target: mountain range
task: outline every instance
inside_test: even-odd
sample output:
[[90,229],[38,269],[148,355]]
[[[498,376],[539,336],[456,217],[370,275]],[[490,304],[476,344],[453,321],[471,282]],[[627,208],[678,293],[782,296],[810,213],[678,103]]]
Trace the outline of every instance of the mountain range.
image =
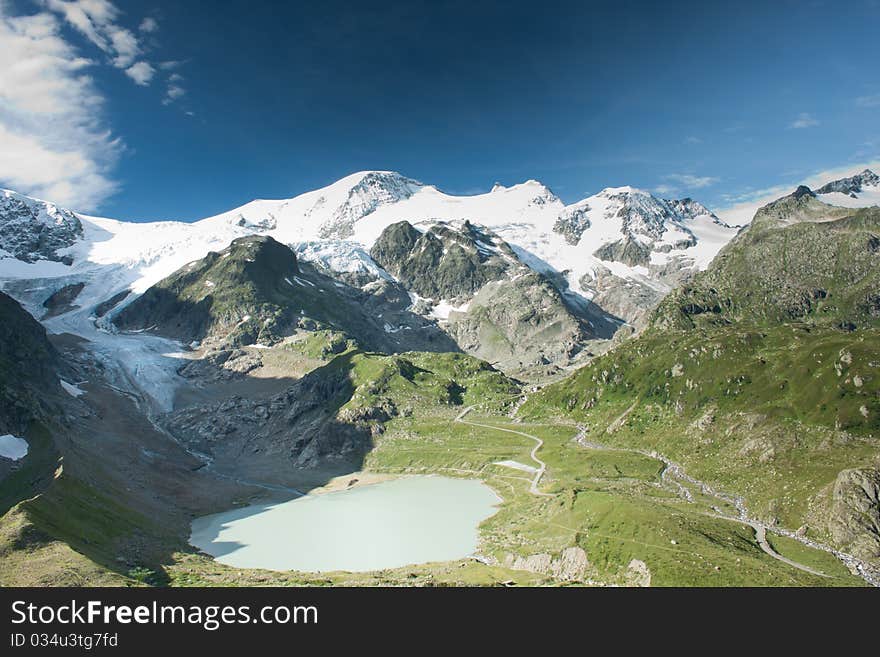
[[[688,584],[880,584],[880,377],[880,279],[880,180],[871,170],[812,189],[801,187],[760,209],[747,226],[728,226],[695,199],[666,200],[632,187],[609,188],[568,206],[536,180],[472,196],[454,196],[394,172],[370,170],[287,200],[259,200],[198,222],[129,222],[86,215],[4,189],[0,199],[0,438],[26,441],[27,454],[0,453],[0,582],[69,583],[70,572],[93,583],[217,583],[235,577],[186,544],[191,519],[250,500],[321,487],[340,475],[470,473],[504,492],[502,511],[485,529],[474,576],[480,584],[518,577],[523,583]],[[388,575],[394,583],[462,582],[460,570],[429,566]],[[505,465],[534,457],[541,448],[543,481],[518,489]],[[515,434],[541,442],[529,458]],[[308,576],[293,573],[275,583],[314,583]],[[466,427],[461,418],[472,410],[482,419]],[[39,568],[21,569],[36,554]],[[252,584],[267,574],[242,574]]]
[[[410,295],[412,310],[447,332],[453,307],[459,324],[467,314],[470,328],[458,327],[462,349],[501,363],[512,372],[546,364],[565,366],[577,361],[578,344],[607,341],[621,325],[639,325],[644,316],[672,287],[706,265],[736,231],[692,199],[667,201],[631,187],[611,188],[568,206],[536,180],[474,196],[452,196],[396,173],[375,171],[353,174],[325,188],[282,201],[257,200],[231,211],[191,223],[174,222],[134,223],[81,215],[10,191],[2,191],[2,229],[0,239],[0,278],[40,280],[42,300],[18,289],[23,302],[36,308],[52,293],[78,285],[76,304],[81,308],[79,332],[90,332],[88,318],[100,314],[103,328],[111,327],[112,317],[143,292],[184,265],[225,248],[236,238],[262,234],[291,247],[299,259],[343,284],[369,292],[387,283]],[[477,260],[486,261],[497,243],[510,266],[502,276],[500,268],[479,264],[468,289],[432,289],[398,277],[376,259],[376,242],[389,240],[385,230],[404,221],[415,231],[459,243],[451,253],[446,246],[431,265],[459,277],[458,249],[465,243]],[[550,290],[554,316],[535,319],[530,333],[559,329],[569,336],[572,348],[535,349],[523,355],[515,344],[490,348],[486,340],[509,342],[520,322],[512,318],[493,318],[478,310],[499,294],[498,277],[514,278],[527,271]],[[532,302],[504,286],[523,315],[543,315]],[[494,288],[483,293],[472,311],[467,306],[490,281]],[[474,237],[475,226],[483,233],[483,241]],[[72,330],[72,317],[66,318],[67,330]]]

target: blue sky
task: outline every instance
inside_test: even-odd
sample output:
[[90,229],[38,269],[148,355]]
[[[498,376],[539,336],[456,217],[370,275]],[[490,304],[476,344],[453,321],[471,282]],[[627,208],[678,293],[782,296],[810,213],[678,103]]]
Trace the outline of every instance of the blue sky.
[[629,184],[669,197],[692,196],[717,209],[755,200],[831,170],[845,171],[880,160],[880,4],[879,0],[743,2],[395,2],[276,3],[272,2],[110,2],[106,0],[0,0],[0,185],[85,210],[119,218],[195,220],[257,198],[287,198],[363,169],[392,169],[454,193],[474,193],[535,178],[570,203],[605,187]]

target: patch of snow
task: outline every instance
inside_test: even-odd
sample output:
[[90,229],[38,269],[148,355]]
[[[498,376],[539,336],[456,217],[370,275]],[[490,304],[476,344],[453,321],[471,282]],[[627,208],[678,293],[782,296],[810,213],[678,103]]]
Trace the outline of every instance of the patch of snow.
[[467,302],[456,307],[452,305],[449,301],[441,300],[440,302],[433,306],[429,314],[436,319],[443,320],[448,320],[450,313],[454,312],[463,313],[467,312],[470,302]]
[[28,452],[28,445],[27,441],[23,439],[9,434],[0,436],[0,456],[14,461],[18,461],[26,456]]
[[69,394],[75,398],[79,397],[86,392],[80,388],[76,385],[69,383],[63,379],[59,379],[61,387]]
[[504,461],[494,462],[495,465],[498,465],[511,468],[532,474],[536,473],[538,470],[533,467],[516,461],[510,460],[502,460]]
[[828,204],[850,208],[858,208],[874,206],[880,206],[880,186],[863,187],[863,190],[854,197],[840,192],[835,192],[823,194],[817,194],[818,199]]

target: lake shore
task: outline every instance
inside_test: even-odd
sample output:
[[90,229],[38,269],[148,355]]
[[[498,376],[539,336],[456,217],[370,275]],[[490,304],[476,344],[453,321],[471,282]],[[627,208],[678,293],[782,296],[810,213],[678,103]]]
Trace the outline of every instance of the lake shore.
[[364,471],[359,471],[335,477],[322,486],[313,489],[307,492],[308,495],[319,495],[351,489],[380,483],[401,477],[401,475],[387,473],[383,473]]

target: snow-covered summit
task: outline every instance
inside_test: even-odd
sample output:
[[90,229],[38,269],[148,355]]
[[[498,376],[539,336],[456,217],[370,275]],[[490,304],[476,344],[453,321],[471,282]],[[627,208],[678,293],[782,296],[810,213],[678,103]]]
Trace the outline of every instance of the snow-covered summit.
[[261,230],[274,230],[291,242],[317,238],[324,239],[345,239],[351,237],[356,223],[382,206],[396,203],[409,198],[426,186],[421,183],[391,171],[362,171],[345,177],[330,185],[289,199],[277,200],[255,200],[243,206],[204,221],[212,224],[251,227]]
[[[415,225],[427,222],[462,222],[485,226],[506,241],[529,266],[567,282],[569,292],[588,300],[596,295],[592,284],[602,272],[620,278],[635,280],[661,293],[670,288],[665,278],[670,270],[703,268],[735,233],[703,206],[691,200],[667,201],[632,187],[612,187],[568,206],[547,187],[535,179],[509,186],[497,184],[489,192],[461,197],[390,171],[364,171],[350,175],[322,188],[288,199],[256,200],[224,213],[192,223],[175,222],[133,223],[57,211],[60,217],[82,224],[72,244],[65,242],[71,268],[51,263],[62,270],[30,269],[18,252],[0,245],[13,259],[0,257],[0,279],[59,276],[101,279],[92,292],[103,300],[126,288],[137,294],[189,262],[226,247],[233,239],[251,234],[266,234],[295,248],[303,259],[355,276],[380,275],[380,268],[370,261],[368,251],[387,226],[405,220]],[[39,223],[31,215],[18,219],[15,211],[0,212],[0,227],[24,222]]]
[[829,204],[855,208],[876,205],[880,205],[880,176],[868,169],[866,169],[859,174],[832,181],[815,190],[818,197],[824,202]]
[[868,168],[861,172],[861,173],[830,182],[816,190],[816,194],[843,193],[855,198],[864,191],[864,188],[880,187],[880,177]]

